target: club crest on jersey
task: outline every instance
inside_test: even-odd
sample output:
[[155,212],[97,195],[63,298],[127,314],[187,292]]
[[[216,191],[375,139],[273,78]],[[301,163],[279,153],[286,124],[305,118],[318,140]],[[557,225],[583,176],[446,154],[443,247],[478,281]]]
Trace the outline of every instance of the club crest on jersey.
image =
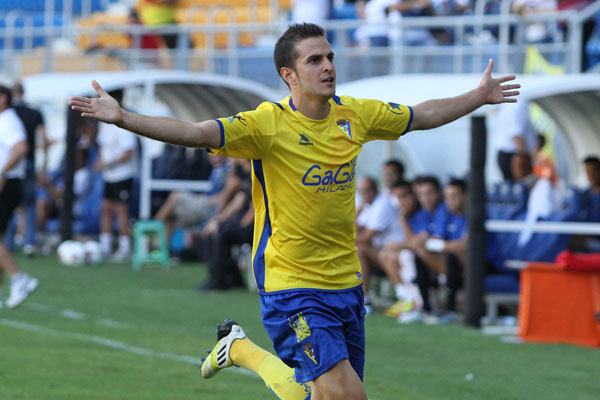
[[303,348],[306,355],[317,365],[318,365],[318,363],[316,359],[315,352],[313,348],[313,344],[309,342],[309,343],[304,344],[304,346]]
[[396,103],[390,102],[389,102],[385,104],[388,110],[389,111],[395,114],[400,115],[404,113],[401,109],[400,105]]
[[307,322],[302,313],[299,313],[293,317],[288,319],[291,328],[295,331],[297,338],[298,343],[311,336],[311,332]]
[[351,131],[350,122],[344,119],[339,119],[337,122],[338,128],[341,128],[339,129],[352,140],[352,136]]
[[300,140],[299,145],[309,146],[313,146],[314,144],[310,138],[304,134],[300,133],[299,132]]

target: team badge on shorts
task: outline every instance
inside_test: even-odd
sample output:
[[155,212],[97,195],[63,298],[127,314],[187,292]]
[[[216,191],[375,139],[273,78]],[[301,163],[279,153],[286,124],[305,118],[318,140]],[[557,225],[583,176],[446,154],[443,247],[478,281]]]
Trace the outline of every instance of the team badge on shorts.
[[313,348],[313,344],[309,342],[305,344],[304,345],[304,353],[317,365],[318,365],[318,361],[316,359],[315,352]]
[[311,332],[307,322],[302,313],[299,313],[288,320],[291,328],[295,331],[297,338],[298,343],[311,336]]

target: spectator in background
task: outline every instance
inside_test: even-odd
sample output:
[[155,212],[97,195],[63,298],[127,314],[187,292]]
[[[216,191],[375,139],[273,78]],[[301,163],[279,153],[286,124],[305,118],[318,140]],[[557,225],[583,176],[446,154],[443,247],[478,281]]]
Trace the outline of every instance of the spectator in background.
[[[102,172],[105,183],[104,197],[101,208],[100,227],[100,245],[104,258],[112,254],[115,261],[121,261],[131,256],[131,239],[129,235],[129,202],[131,195],[133,180],[137,170],[136,154],[137,146],[137,138],[133,133],[111,124],[99,123],[96,141],[99,151],[99,158],[95,166],[97,170]],[[113,254],[112,250],[113,242],[113,214],[117,216],[119,234],[117,251]],[[123,90],[109,92],[120,104],[123,97]]]
[[[432,7],[436,16],[453,16],[465,14],[469,6],[469,0],[432,0]],[[437,41],[441,44],[451,44],[454,40],[454,30],[451,28],[433,28],[431,31]]]
[[[0,289],[5,272],[11,277],[10,290],[10,295],[6,302],[7,308],[14,308],[21,304],[39,285],[38,280],[20,271],[14,258],[4,243],[4,234],[8,224],[11,220],[15,209],[21,201],[22,193],[22,181],[25,177],[25,159],[28,149],[26,133],[23,124],[12,107],[12,97],[11,92],[6,86],[0,86]],[[1,292],[0,294],[0,308],[3,304]]]
[[533,168],[533,173],[539,178],[545,178],[550,180],[555,185],[558,179],[558,178],[555,166],[551,159],[544,153],[544,148],[546,144],[546,140],[545,136],[541,134],[537,134],[536,138],[536,142],[534,155]]
[[331,18],[333,10],[333,0],[292,0],[291,23],[310,23],[321,24],[325,21]]
[[36,192],[35,159],[37,136],[40,136],[44,157],[43,163],[44,167],[47,158],[46,154],[49,144],[45,132],[43,115],[37,110],[29,107],[23,100],[24,90],[23,86],[20,82],[16,82],[12,88],[12,106],[23,124],[26,132],[28,148],[25,167],[25,178],[23,181],[23,191],[22,206],[17,209],[21,216],[17,230],[17,234],[23,238],[23,253],[30,256],[34,255],[36,247]]
[[520,183],[524,184],[528,192],[530,192],[538,180],[538,177],[533,173],[533,169],[532,160],[530,154],[525,152],[520,152],[513,156],[511,160],[511,174],[513,178],[512,181],[516,183]]
[[224,194],[222,191],[224,189],[227,172],[227,157],[220,155],[214,155],[209,158],[213,168],[208,179],[211,183],[211,189],[205,193],[175,192],[171,192],[162,206],[155,215],[155,219],[165,222],[167,238],[169,242],[175,227],[186,227],[203,223],[217,211],[220,204],[220,200]]
[[[395,289],[396,301],[392,306],[385,310],[385,315],[391,316],[397,318],[403,313],[416,309],[421,309],[423,302],[420,292],[414,281],[416,277],[415,253],[407,248],[406,241],[395,241],[387,244],[378,254],[378,259]],[[406,237],[412,234],[412,227],[416,221],[415,217],[420,209],[418,202],[412,188],[411,183],[403,181],[395,185],[392,189],[392,193],[396,198],[399,204],[401,212],[399,218]]]
[[389,45],[388,22],[389,7],[398,0],[360,0],[355,3],[357,17],[365,22],[354,32],[354,39],[360,47],[386,47]]
[[[546,13],[555,12],[557,9],[557,0],[515,0],[511,2],[511,12],[512,12],[521,16],[525,16],[540,13]],[[549,25],[551,23],[537,22],[530,22],[526,25],[525,32],[525,40],[529,43],[546,43],[552,41],[552,33],[557,29]]]
[[205,252],[208,256],[208,277],[205,283],[197,286],[196,290],[224,290],[234,287],[243,287],[243,281],[238,267],[231,255],[231,247],[235,244],[252,242],[254,214],[251,197],[251,165],[249,160],[243,159],[231,158],[232,168],[229,174],[224,195],[221,199],[221,206],[216,215],[210,218],[205,225],[201,235],[205,245]]
[[[597,26],[596,19],[600,20],[599,15],[591,16],[591,17],[584,21],[581,33],[581,72],[584,72],[585,70],[593,65],[590,61],[590,57],[588,56],[586,48],[594,33],[594,29],[600,29],[600,26]],[[557,10],[560,11],[573,10],[577,12],[582,10],[594,3],[595,0],[558,0]],[[570,24],[564,23],[562,26],[564,37],[569,37],[570,32],[568,30]]]
[[383,184],[382,193],[388,195],[392,187],[404,178],[404,165],[399,160],[395,159],[390,159],[384,163],[382,175],[382,186]]
[[[363,284],[363,291],[365,298],[365,305],[367,311],[371,311],[371,304],[368,298],[369,282],[370,275],[373,270],[383,270],[383,266],[379,263],[378,254],[388,243],[401,241],[405,238],[398,217],[399,213],[399,209],[396,202],[392,201],[392,195],[378,196],[369,209],[368,214],[360,219],[362,224],[364,220],[364,225],[357,231],[356,240],[356,244],[358,256],[361,265]],[[391,187],[395,186],[397,182],[392,183],[388,183]],[[389,165],[388,168],[392,169]]]
[[443,189],[444,208],[435,214],[433,232],[418,251],[418,255],[432,271],[439,273],[445,277],[444,281],[447,288],[446,309],[439,317],[435,316],[426,322],[433,323],[443,323],[452,322],[456,317],[456,295],[462,284],[466,263],[467,243],[467,186],[465,181],[460,179],[452,179]]
[[[158,35],[154,33],[146,33],[138,35],[132,34],[129,35],[130,39],[130,47],[136,49],[140,49],[144,51],[142,54],[143,59],[148,62],[154,67],[158,67],[160,63],[159,54],[158,50],[162,47],[163,39]],[[132,10],[128,16],[128,23],[134,25],[143,25],[136,10]]]
[[[582,192],[582,208],[581,219],[586,222],[600,223],[600,159],[596,156],[589,156],[584,161],[584,165],[589,187]],[[593,236],[589,235],[575,235],[568,247],[572,250],[583,252],[600,252],[600,235]]]
[[370,211],[374,202],[375,202],[378,196],[378,190],[377,183],[374,178],[368,176],[363,178],[357,183],[358,199],[356,209],[356,226],[357,234],[364,228],[368,220]]
[[511,161],[513,156],[517,153],[526,153],[531,154],[534,149],[535,136],[537,133],[531,122],[529,114],[529,101],[522,100],[514,105],[505,104],[500,106],[496,119],[496,136],[499,140],[499,144],[497,150],[497,161],[503,177],[504,181],[510,181],[514,180],[511,170]]
[[[386,12],[390,13],[394,11],[399,12],[404,17],[432,16],[436,14],[431,0],[398,0],[387,7]],[[410,46],[428,46],[437,45],[438,43],[434,35],[436,30],[433,31],[427,28],[418,28],[413,28],[403,30],[403,36],[404,44]]]
[[[178,0],[138,0],[136,10],[142,23],[148,27],[155,28],[176,23],[176,11]],[[165,46],[170,49],[175,49],[177,46],[177,34],[173,33],[161,34]]]
[[422,322],[424,316],[432,313],[434,309],[430,301],[430,290],[432,283],[437,281],[437,273],[443,273],[441,269],[435,271],[429,268],[422,258],[422,253],[425,241],[435,232],[435,221],[438,215],[446,212],[445,207],[442,201],[442,194],[438,179],[432,176],[421,176],[416,179],[413,185],[420,208],[420,209],[413,217],[409,219],[405,217],[402,221],[406,237],[405,242],[406,247],[415,253],[416,275],[416,281],[423,301],[422,309],[415,308],[400,315],[399,322],[404,323]]

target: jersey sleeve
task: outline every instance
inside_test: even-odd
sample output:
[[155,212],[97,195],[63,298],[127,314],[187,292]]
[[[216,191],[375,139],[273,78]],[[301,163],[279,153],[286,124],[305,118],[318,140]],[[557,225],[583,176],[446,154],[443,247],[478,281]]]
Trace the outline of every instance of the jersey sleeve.
[[257,159],[261,159],[270,149],[276,134],[276,128],[279,117],[277,108],[271,103],[263,103],[255,110],[242,112],[230,117],[216,119],[221,132],[221,147],[209,150],[213,154],[221,154],[238,158]]
[[411,107],[391,102],[384,102],[376,100],[361,99],[357,100],[360,111],[361,120],[365,127],[365,135],[362,139],[363,143],[377,139],[390,140],[396,140],[410,129],[413,118],[413,111]]

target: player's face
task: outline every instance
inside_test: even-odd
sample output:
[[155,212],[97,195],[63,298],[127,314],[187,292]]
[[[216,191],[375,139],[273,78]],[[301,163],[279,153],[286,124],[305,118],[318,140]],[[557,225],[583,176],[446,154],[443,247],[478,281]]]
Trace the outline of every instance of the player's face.
[[298,88],[303,94],[312,95],[329,99],[335,94],[336,76],[335,68],[333,62],[333,52],[327,40],[323,37],[315,37],[302,40],[296,43],[296,51],[298,55],[294,69]]
[[455,214],[463,214],[465,207],[465,196],[463,192],[459,188],[455,186],[449,185],[444,188],[444,202],[449,212]]

